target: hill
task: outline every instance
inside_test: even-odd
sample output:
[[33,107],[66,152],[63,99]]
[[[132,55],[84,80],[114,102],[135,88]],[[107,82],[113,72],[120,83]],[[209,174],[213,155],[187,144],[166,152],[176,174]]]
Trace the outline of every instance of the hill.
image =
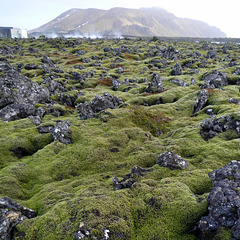
[[145,8],[137,9],[117,8],[113,8],[109,10],[91,9],[71,9],[58,16],[58,17],[38,28],[30,31],[33,35],[48,34],[58,34],[56,35],[66,34],[78,36],[101,36],[106,35],[119,36],[123,35],[140,36],[156,36],[179,37],[226,37],[226,35],[216,27],[210,26],[206,22],[183,18],[179,18],[161,8]]

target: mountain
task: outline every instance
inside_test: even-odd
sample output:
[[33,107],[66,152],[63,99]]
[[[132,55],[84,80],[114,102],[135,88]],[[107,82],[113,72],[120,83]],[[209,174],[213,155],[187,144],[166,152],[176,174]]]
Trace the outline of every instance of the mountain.
[[107,10],[95,9],[92,8],[88,9],[71,9],[63,13],[48,23],[45,24],[36,29],[29,31],[34,35],[55,33],[53,34],[67,34],[87,36],[95,35],[99,36],[106,35],[114,35],[118,36],[122,35],[141,36],[156,36],[179,37],[226,37],[226,34],[216,27],[210,26],[205,22],[184,18],[179,18],[165,10],[161,8],[144,8],[138,9],[114,8]]

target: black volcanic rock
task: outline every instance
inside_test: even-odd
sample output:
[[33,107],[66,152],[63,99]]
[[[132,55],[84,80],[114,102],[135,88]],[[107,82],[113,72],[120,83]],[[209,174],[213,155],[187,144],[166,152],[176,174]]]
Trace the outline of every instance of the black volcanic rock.
[[226,227],[231,229],[234,239],[239,240],[240,238],[240,198],[239,194],[240,184],[239,182],[240,178],[240,162],[235,160],[234,160],[229,163],[223,167],[213,171],[209,173],[209,177],[213,183],[213,187],[209,194],[207,198],[208,206],[208,216],[203,216],[199,222],[198,226],[201,231],[202,239],[212,239],[217,232],[220,227]]
[[38,215],[33,210],[24,207],[9,197],[3,197],[5,198],[0,198],[0,240],[11,240],[13,235],[13,233],[15,226],[24,221],[28,219],[30,219],[35,217]]
[[8,121],[10,120],[14,120],[18,118],[23,118],[28,116],[34,114],[34,105],[37,103],[41,103],[45,101],[49,98],[49,93],[48,89],[44,87],[40,87],[37,83],[32,82],[30,79],[25,77],[20,73],[5,60],[0,58],[0,73],[4,74],[4,77],[0,77],[0,93],[2,97],[0,100],[0,117]]
[[167,167],[171,169],[172,170],[180,169],[184,169],[188,167],[189,165],[187,161],[180,156],[171,151],[169,152],[165,152],[159,155],[156,164],[158,164],[163,167]]
[[198,112],[199,111],[205,107],[207,103],[209,97],[209,93],[205,90],[202,90],[199,94],[194,105],[194,113]]
[[90,103],[86,102],[76,105],[76,108],[77,112],[81,119],[85,119],[92,118],[94,117],[96,113],[98,113],[103,110],[105,110],[109,108],[114,109],[118,107],[123,103],[121,99],[108,93],[104,93],[102,96],[98,95],[96,95],[92,101]]
[[223,73],[217,70],[215,70],[209,73],[210,72],[203,74],[202,79],[205,83],[204,86],[204,88],[220,88],[224,86],[227,86],[228,84],[227,78],[225,73]]

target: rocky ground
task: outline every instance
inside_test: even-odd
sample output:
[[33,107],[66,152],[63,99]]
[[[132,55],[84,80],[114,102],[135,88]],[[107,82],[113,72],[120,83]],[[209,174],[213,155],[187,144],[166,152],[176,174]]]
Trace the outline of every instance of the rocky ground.
[[0,39],[0,222],[0,239],[65,239],[143,239],[173,240],[216,239],[240,239],[240,174],[239,150],[240,144],[240,114],[239,110],[240,68],[240,46],[234,42],[219,43],[210,41],[180,40],[163,40],[159,38],[89,39],[48,39],[43,36],[38,39]]

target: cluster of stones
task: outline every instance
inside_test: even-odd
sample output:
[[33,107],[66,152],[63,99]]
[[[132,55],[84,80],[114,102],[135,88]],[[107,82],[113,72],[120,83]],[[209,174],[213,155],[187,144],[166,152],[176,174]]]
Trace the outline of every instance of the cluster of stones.
[[[187,161],[177,154],[171,151],[170,152],[166,152],[162,153],[158,156],[158,161],[157,159],[156,164],[160,165],[162,167],[167,167],[172,170],[181,170],[185,169],[189,167],[189,163]],[[122,180],[120,180],[116,177],[112,178],[112,179],[114,190],[117,190],[127,188],[131,188],[132,186],[136,181],[136,176],[141,176],[146,172],[150,171],[149,169],[145,169],[139,166],[135,165],[132,169],[131,172],[125,175]]]
[[229,129],[235,130],[239,138],[240,136],[240,121],[236,120],[234,120],[230,115],[224,116],[226,117],[215,118],[214,115],[209,118],[207,118],[202,122],[201,126],[201,130],[200,132],[204,139],[207,140],[211,139],[218,135],[220,133],[224,132]]

